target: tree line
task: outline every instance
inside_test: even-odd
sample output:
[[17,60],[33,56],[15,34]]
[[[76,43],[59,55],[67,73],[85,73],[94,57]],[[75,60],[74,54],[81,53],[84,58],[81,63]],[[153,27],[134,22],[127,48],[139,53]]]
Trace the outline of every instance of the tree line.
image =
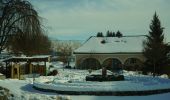
[[[118,30],[116,33],[108,30],[109,31],[107,31],[105,36],[108,37],[122,37],[124,35]],[[104,37],[103,33],[102,32],[98,32],[96,36],[99,37]]]

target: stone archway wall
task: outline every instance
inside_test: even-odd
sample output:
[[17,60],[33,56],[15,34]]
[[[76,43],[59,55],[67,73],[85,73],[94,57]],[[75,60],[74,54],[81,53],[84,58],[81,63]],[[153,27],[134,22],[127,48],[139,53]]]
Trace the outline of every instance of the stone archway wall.
[[98,60],[98,59],[92,57],[89,57],[81,59],[77,67],[81,69],[100,69],[101,67],[101,65],[99,61]]
[[136,58],[140,60],[142,62],[146,61],[145,60],[144,55],[143,57],[142,53],[128,53],[130,54],[126,53],[127,54],[120,53],[122,54],[118,53],[116,54],[75,54],[76,58],[76,67],[78,67],[78,66],[81,62],[83,60],[87,58],[93,58],[97,59],[100,63],[102,65],[105,60],[109,58],[115,58],[119,60],[120,60],[120,61],[123,65],[125,61],[129,58]]
[[143,66],[143,62],[141,61],[139,60],[141,59],[135,58],[128,58],[124,63],[124,69],[129,70],[135,71],[136,70],[141,70]]
[[107,60],[106,58],[102,64],[103,67],[105,67],[110,70],[118,70],[122,69],[122,64],[120,60],[116,58],[107,58]]

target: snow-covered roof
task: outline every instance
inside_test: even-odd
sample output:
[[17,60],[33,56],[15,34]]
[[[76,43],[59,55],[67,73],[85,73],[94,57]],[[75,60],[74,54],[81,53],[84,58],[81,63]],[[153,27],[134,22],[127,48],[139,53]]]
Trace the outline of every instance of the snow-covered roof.
[[15,62],[19,62],[17,61],[24,62],[30,61],[33,62],[44,61],[48,61],[48,57],[49,59],[50,55],[36,55],[38,56],[34,56],[28,57],[24,56],[16,57],[14,56],[10,58],[4,60],[4,62],[12,61]]
[[[146,36],[142,36],[144,35],[140,36],[131,36],[115,37],[91,37],[80,47],[73,52],[76,54],[80,54],[84,53],[82,54],[91,53],[99,53],[103,54],[108,53],[141,53],[143,49],[143,42],[146,38]],[[103,39],[105,42],[106,43],[102,43]]]

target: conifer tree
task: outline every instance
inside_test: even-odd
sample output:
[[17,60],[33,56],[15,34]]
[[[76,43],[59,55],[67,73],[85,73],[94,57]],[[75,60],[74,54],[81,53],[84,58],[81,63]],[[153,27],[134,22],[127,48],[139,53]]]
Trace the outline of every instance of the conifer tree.
[[116,37],[122,37],[123,36],[121,32],[118,30],[116,34]]
[[116,36],[115,32],[112,32],[112,37],[115,37]]
[[107,31],[106,36],[107,37],[114,37],[115,35],[115,33],[110,31]]
[[98,32],[96,36],[99,37],[103,37],[103,33],[102,32]]
[[110,35],[109,29],[106,33],[106,37],[111,37],[111,33]]
[[164,29],[161,25],[161,23],[156,13],[155,13],[151,22],[150,27],[149,35],[147,36],[147,40],[145,40],[143,45],[144,45],[143,53],[147,60],[147,67],[149,67],[150,66],[152,70],[154,77],[156,72],[157,73],[159,74],[161,71],[161,67],[166,64],[168,59],[167,58],[167,54],[169,51],[167,47],[169,46],[163,42],[164,38],[163,29]]

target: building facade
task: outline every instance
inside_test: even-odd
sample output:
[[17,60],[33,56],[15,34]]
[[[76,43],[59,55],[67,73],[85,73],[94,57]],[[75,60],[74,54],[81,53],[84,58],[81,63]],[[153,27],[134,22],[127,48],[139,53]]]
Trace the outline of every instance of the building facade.
[[142,53],[143,47],[143,41],[144,41],[146,37],[144,36],[124,36],[122,37],[91,37],[79,48],[74,51],[74,52],[76,59],[75,66],[76,68],[85,69],[99,69],[103,67],[105,67],[108,69],[120,69],[124,68],[126,69],[130,68],[139,69],[142,67],[143,67],[143,63],[145,60],[145,58]]

